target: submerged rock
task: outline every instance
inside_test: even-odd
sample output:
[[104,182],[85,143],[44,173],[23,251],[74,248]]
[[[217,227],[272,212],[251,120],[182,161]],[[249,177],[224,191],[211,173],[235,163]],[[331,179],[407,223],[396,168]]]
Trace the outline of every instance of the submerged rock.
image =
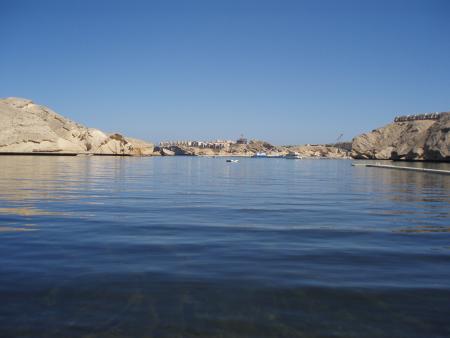
[[353,139],[352,148],[352,157],[359,159],[415,160],[427,160],[450,161],[450,113],[440,115],[439,119],[435,120],[418,120],[395,122],[366,134],[363,134]]
[[119,134],[108,134],[93,128],[88,128],[72,121],[56,113],[47,107],[35,104],[30,100],[19,98],[0,99],[0,153],[48,153],[122,155],[151,155],[153,151],[153,145],[143,141],[125,137]]

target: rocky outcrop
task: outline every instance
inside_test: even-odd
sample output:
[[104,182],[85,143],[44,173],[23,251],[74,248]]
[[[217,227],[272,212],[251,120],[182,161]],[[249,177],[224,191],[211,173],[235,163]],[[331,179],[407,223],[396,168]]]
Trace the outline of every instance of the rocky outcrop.
[[323,145],[304,145],[300,146],[290,146],[287,150],[299,153],[302,157],[309,158],[321,158],[340,159],[344,159],[349,158],[350,152],[345,149],[339,147]]
[[[247,144],[232,144],[228,147],[218,149],[208,148],[203,148],[192,146],[178,145],[169,147],[171,152],[175,155],[194,156],[232,156],[249,157],[254,155],[257,153],[265,153],[269,156],[277,157],[286,155],[290,152],[296,152],[300,155],[306,158],[332,158],[336,159],[349,158],[350,153],[346,150],[337,147],[321,145],[284,146],[275,146],[263,141],[252,140]],[[161,148],[161,154],[164,155],[169,156],[166,148]]]
[[440,118],[436,123],[431,126],[428,132],[428,136],[425,143],[424,150],[424,154],[427,160],[446,161],[450,161],[450,112]]
[[164,156],[175,156],[175,152],[171,150],[164,148],[162,148],[160,152],[161,155]]
[[363,134],[353,139],[352,148],[352,157],[359,159],[376,159],[399,160],[423,160],[450,161],[450,113],[445,114],[441,114],[437,120],[417,120],[402,122],[395,122],[366,134]]
[[153,145],[143,141],[125,137],[119,134],[107,134],[97,129],[86,127],[63,117],[45,106],[37,105],[30,100],[18,98],[0,99],[0,153],[34,153],[77,154],[116,155],[151,155],[153,151]]

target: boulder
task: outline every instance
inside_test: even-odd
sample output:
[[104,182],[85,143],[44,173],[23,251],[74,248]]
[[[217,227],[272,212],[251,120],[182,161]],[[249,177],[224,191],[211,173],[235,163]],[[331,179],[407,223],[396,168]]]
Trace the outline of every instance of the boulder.
[[153,145],[143,141],[125,137],[119,134],[108,134],[93,128],[88,128],[59,115],[47,107],[35,104],[30,100],[19,98],[0,99],[0,153],[47,153],[117,155],[151,155],[153,151]]
[[174,156],[175,154],[175,152],[166,148],[162,148],[161,151],[161,155],[164,156]]

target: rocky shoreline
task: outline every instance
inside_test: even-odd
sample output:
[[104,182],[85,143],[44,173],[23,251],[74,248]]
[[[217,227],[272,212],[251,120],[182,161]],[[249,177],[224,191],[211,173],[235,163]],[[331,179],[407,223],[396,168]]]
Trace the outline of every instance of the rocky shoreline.
[[251,157],[258,153],[263,153],[267,154],[267,157],[281,157],[293,152],[304,158],[322,158],[345,159],[350,158],[350,151],[338,147],[323,145],[309,145],[287,146],[275,146],[263,141],[252,140],[247,144],[233,144],[227,149],[214,149],[186,146],[156,147],[155,150],[157,154],[155,155],[168,156],[180,156],[235,157]]
[[215,149],[181,146],[165,148],[156,147],[151,143],[121,135],[117,133],[109,134],[94,128],[89,128],[65,118],[45,106],[36,104],[30,100],[21,98],[8,98],[0,100],[0,155],[57,155],[62,156],[87,155],[148,156],[225,156],[250,157],[257,153],[266,153],[270,156],[282,156],[292,152],[298,152],[300,156],[312,158],[349,158],[349,152],[340,148],[322,145],[310,146],[275,146],[263,141],[252,140],[247,144],[234,144],[226,149]]
[[30,100],[19,98],[0,99],[0,155],[64,155],[68,156],[81,155],[146,156],[217,156],[251,157],[258,153],[265,153],[269,157],[282,157],[290,153],[295,153],[304,158],[320,159],[324,158],[335,159],[359,159],[429,161],[450,162],[450,113],[438,113],[396,117],[394,122],[354,138],[351,143],[342,143],[334,145],[304,145],[276,146],[264,141],[251,140],[247,143],[231,142],[225,147],[212,148],[180,144],[176,145],[155,147],[152,143],[124,136],[117,133],[106,133],[98,129],[85,127],[58,114],[47,107],[36,104]]

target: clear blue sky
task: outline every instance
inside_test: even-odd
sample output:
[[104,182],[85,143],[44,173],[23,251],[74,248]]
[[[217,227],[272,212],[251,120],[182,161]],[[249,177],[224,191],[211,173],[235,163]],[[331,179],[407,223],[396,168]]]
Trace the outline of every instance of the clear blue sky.
[[406,113],[450,110],[450,0],[333,1],[231,0],[130,1],[38,1],[0,0],[0,97],[16,96],[29,98],[81,123],[111,132],[118,131],[128,135],[149,140],[235,138],[242,133],[251,138],[264,139],[277,144],[332,142],[342,132],[346,139],[388,123],[397,112]]

